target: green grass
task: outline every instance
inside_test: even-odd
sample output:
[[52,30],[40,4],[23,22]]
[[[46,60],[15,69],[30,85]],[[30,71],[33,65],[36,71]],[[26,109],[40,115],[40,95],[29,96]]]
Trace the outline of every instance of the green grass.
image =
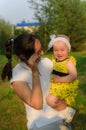
[[[24,106],[22,102],[16,95],[12,89],[11,90],[10,85],[8,81],[2,82],[0,77],[0,130],[27,130],[26,125],[26,115]],[[73,130],[86,130],[86,98],[86,52],[78,52],[76,53],[71,53],[76,57],[77,61],[77,67],[79,83],[79,94],[77,98],[77,102],[76,107],[78,111],[73,120],[72,123]],[[2,70],[4,64],[5,64],[7,59],[2,55],[0,55],[0,75]],[[13,65],[15,65],[17,60],[17,59],[14,58],[13,61]],[[47,53],[49,54],[46,54],[47,57],[51,58],[51,54]]]

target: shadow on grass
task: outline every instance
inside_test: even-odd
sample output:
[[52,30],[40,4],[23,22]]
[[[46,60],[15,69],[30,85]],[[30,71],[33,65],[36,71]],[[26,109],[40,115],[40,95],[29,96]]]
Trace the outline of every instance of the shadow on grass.
[[86,114],[80,113],[79,112],[75,115],[72,125],[73,130],[86,130]]

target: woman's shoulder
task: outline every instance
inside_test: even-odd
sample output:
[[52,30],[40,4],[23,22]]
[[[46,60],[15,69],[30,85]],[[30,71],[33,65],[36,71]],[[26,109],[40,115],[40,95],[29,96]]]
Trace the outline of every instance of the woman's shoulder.
[[45,71],[43,72],[52,71],[53,67],[53,65],[52,61],[48,58],[41,58],[41,59],[38,65],[39,69]]
[[53,64],[51,60],[51,59],[44,57],[46,58],[41,58],[40,63],[41,61],[41,64],[48,66],[52,66]]
[[50,58],[44,57],[43,59],[42,57],[40,61],[46,63],[44,62],[51,63],[52,65],[52,60]]
[[29,77],[31,77],[31,70],[24,64],[20,63],[18,64],[13,68],[12,73],[12,77],[11,82],[16,81],[25,81],[25,82],[29,80]]
[[20,71],[21,69],[20,63],[18,63],[18,65],[17,63],[13,69],[12,68],[12,73],[16,72],[14,73],[16,73]]
[[21,70],[22,71],[31,69],[23,62],[19,62],[13,69],[14,72],[14,70],[17,71]]

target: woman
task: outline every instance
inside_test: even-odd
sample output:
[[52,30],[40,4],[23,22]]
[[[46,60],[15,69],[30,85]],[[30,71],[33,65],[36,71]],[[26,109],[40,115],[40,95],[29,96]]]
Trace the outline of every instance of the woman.
[[[18,96],[24,103],[26,110],[27,124],[28,130],[63,130],[61,129],[65,130],[62,127],[63,123],[62,118],[64,118],[62,114],[56,111],[47,105],[45,99],[48,93],[50,84],[50,74],[52,70],[53,66],[52,62],[47,58],[41,58],[41,56],[43,53],[39,39],[34,35],[32,34],[25,33],[18,36],[18,37],[13,40],[15,41],[9,40],[6,44],[6,55],[8,59],[8,62],[4,68],[2,74],[2,80],[5,80],[6,76],[9,79],[12,86],[14,90]],[[11,65],[12,57],[12,48],[13,46],[14,54],[18,56],[20,60],[18,64],[12,69]],[[61,102],[61,106],[62,108],[65,104]]]

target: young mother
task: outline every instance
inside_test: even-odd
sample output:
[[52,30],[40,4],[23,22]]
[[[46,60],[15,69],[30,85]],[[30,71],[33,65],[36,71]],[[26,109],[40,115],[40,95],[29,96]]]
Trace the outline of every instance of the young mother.
[[[2,75],[1,76],[3,81],[7,76],[14,90],[18,96],[24,103],[26,110],[27,124],[28,130],[67,130],[69,129],[63,125],[62,117],[63,118],[64,118],[62,114],[62,113],[56,111],[47,105],[45,99],[48,93],[50,84],[50,75],[53,66],[51,61],[47,58],[41,58],[41,56],[43,53],[42,49],[41,48],[41,44],[39,40],[35,35],[26,33],[23,33],[13,40],[8,40],[8,42],[6,44],[6,57],[8,58],[8,62],[3,69]],[[12,47],[13,49],[13,53],[18,56],[20,60],[18,64],[12,69],[11,63],[12,61]],[[60,107],[64,107],[65,103],[63,102],[59,102],[60,106]],[[66,128],[64,129],[63,127],[64,127]]]

